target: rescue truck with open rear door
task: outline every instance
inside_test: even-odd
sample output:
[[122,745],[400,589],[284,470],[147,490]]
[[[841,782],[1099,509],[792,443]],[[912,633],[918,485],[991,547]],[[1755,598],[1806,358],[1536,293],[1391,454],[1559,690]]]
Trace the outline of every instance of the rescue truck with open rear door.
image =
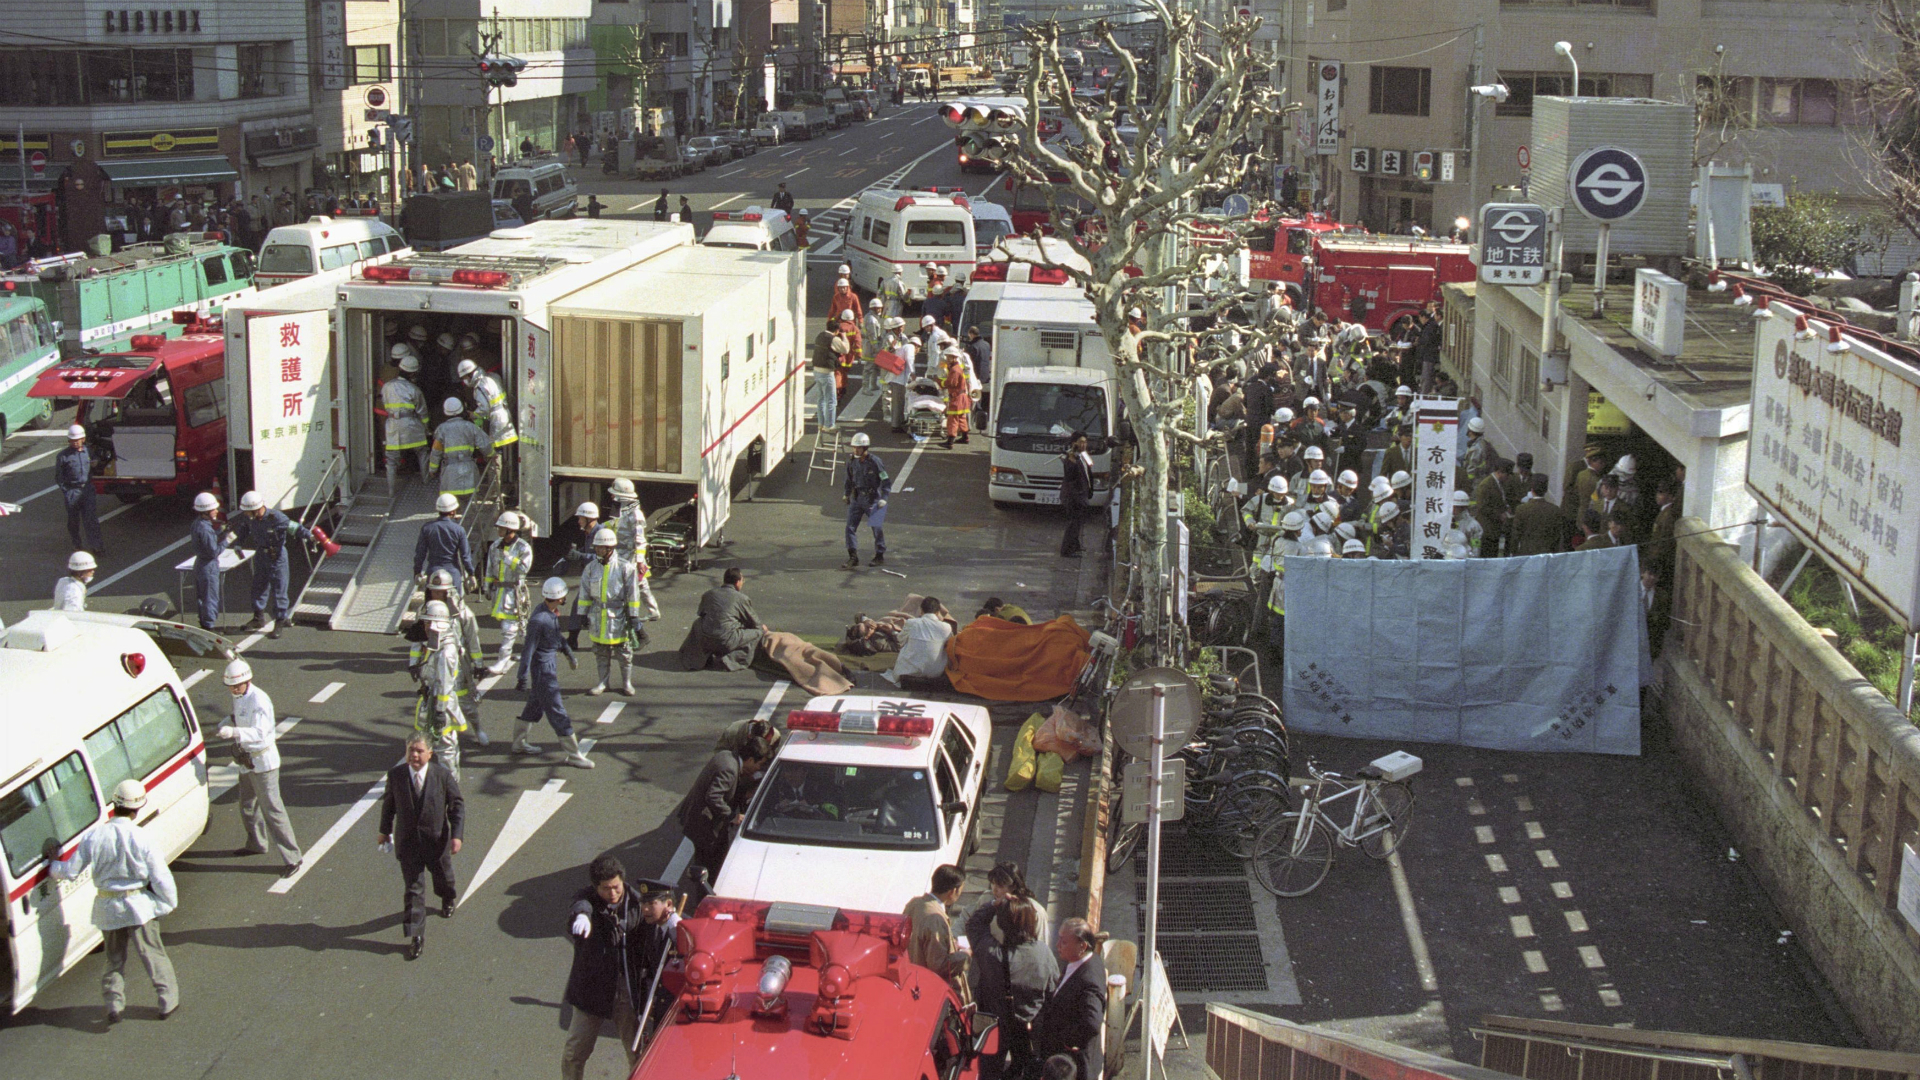
[[913,963],[906,955],[911,926],[906,916],[800,903],[737,900],[716,895],[706,898],[675,930],[677,955],[663,967],[659,986],[667,1003],[665,1017],[631,1077],[635,1080],[681,1080],[728,1077],[737,1080],[794,1080],[811,1076],[867,1080],[978,1080],[982,1059],[998,1054],[1000,1034],[993,1020],[970,1009],[942,975]]

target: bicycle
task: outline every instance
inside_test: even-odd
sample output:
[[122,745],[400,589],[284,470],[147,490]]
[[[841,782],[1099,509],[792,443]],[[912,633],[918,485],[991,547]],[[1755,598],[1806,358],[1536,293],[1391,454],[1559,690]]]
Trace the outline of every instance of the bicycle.
[[[1298,811],[1288,811],[1266,826],[1254,842],[1252,854],[1256,879],[1269,891],[1280,897],[1300,897],[1320,886],[1332,866],[1335,841],[1342,847],[1358,847],[1372,859],[1386,859],[1400,848],[1410,824],[1413,794],[1407,779],[1420,771],[1423,762],[1414,756],[1397,750],[1356,771],[1356,779],[1350,780],[1308,762],[1309,792]],[[1353,796],[1353,811],[1348,823],[1338,824],[1325,807]],[[1329,784],[1338,789],[1327,795]]]

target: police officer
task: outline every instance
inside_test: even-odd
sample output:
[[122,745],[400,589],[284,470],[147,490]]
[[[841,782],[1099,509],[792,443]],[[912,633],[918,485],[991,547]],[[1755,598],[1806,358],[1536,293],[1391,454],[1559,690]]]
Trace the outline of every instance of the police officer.
[[222,607],[222,577],[219,566],[219,557],[226,547],[218,521],[219,499],[210,492],[201,492],[194,497],[193,508],[196,516],[190,527],[189,538],[193,554],[193,573],[196,586],[199,621],[202,630],[215,630]]
[[284,866],[281,877],[289,877],[298,871],[303,856],[289,820],[280,789],[279,774],[281,760],[277,747],[275,707],[268,695],[253,682],[253,671],[245,659],[235,659],[227,665],[222,676],[232,698],[231,720],[216,731],[217,737],[234,740],[241,790],[239,808],[247,842],[233,853],[236,858],[265,854],[270,838]]
[[[1275,475],[1268,480],[1265,492],[1250,497],[1242,507],[1241,517],[1254,546],[1254,594],[1259,597],[1270,592],[1272,576],[1276,573],[1276,548],[1281,537],[1283,519],[1292,506],[1287,479]],[[1257,612],[1253,631],[1258,632],[1265,619]]]
[[[473,402],[474,415],[484,420],[483,426],[494,453],[505,455],[508,449],[518,442],[518,436],[504,390],[499,380],[482,369],[472,359],[462,359],[456,369],[457,378],[467,386]],[[503,481],[512,473],[512,458],[503,456],[502,463]]]
[[530,569],[533,552],[530,543],[519,535],[524,522],[516,511],[504,510],[495,521],[499,536],[488,548],[483,578],[490,605],[490,615],[501,623],[502,635],[497,659],[486,671],[491,675],[501,675],[510,666],[515,645],[521,636],[522,624],[530,606],[526,578]]
[[679,919],[673,908],[671,887],[647,880],[628,885],[625,869],[614,855],[601,855],[589,865],[590,884],[575,895],[569,933],[575,951],[564,999],[574,1009],[561,1061],[561,1080],[579,1080],[606,1024],[614,1023],[627,1058],[629,1073],[637,1064],[642,1038],[640,1015],[646,1012],[653,1021],[664,1015],[664,1007],[646,1008],[649,995],[658,991],[655,974],[668,955]]
[[617,511],[613,525],[618,541],[616,546],[620,555],[639,568],[645,568],[645,519],[633,480],[623,477],[612,480],[609,491]]
[[92,554],[83,550],[72,553],[67,563],[68,575],[57,580],[53,594],[53,610],[61,611],[84,612],[87,588],[97,571],[97,562]]
[[382,387],[382,403],[385,414],[385,468],[390,496],[396,490],[399,465],[403,457],[410,453],[415,457],[419,473],[425,477],[428,464],[428,437],[425,423],[426,403],[424,394],[414,381],[420,369],[420,360],[413,346],[403,342],[393,345],[389,355],[398,365],[400,374],[388,380]]
[[459,503],[457,496],[444,492],[437,498],[436,507],[439,517],[423,527],[417,540],[414,558],[414,573],[417,581],[424,583],[428,572],[437,568],[445,568],[453,574],[456,586],[474,573],[474,565],[467,533],[458,521]]
[[465,404],[459,397],[447,397],[442,404],[445,419],[435,431],[428,466],[429,471],[440,473],[440,492],[460,497],[472,496],[478,485],[481,466],[489,455],[491,443],[487,435],[464,416]]
[[118,1023],[125,1008],[125,969],[129,950],[139,954],[159,997],[159,1019],[169,1019],[180,1006],[179,986],[157,923],[179,905],[175,884],[164,857],[135,821],[147,800],[147,790],[138,779],[121,780],[113,792],[114,813],[105,825],[88,831],[65,859],[59,857],[59,842],[48,836],[41,849],[53,879],[72,880],[91,870],[96,893],[91,915],[95,926],[104,933],[106,969],[102,981],[108,1024]]
[[848,506],[845,535],[848,557],[847,568],[857,568],[860,564],[858,552],[857,530],[864,517],[872,533],[875,549],[871,565],[882,565],[885,561],[884,521],[888,497],[890,493],[891,477],[878,458],[870,452],[870,436],[863,432],[854,435],[851,443],[852,449],[846,463],[843,500]]
[[618,663],[622,694],[631,697],[635,692],[631,680],[631,661],[636,638],[643,647],[647,637],[642,618],[659,618],[659,608],[631,565],[617,554],[617,537],[613,529],[603,527],[593,536],[594,559],[582,572],[578,604],[595,650],[599,679],[589,693],[595,697],[608,691],[611,665]]
[[[441,602],[448,609],[449,633],[458,643],[459,660],[456,697],[477,743],[484,748],[491,743],[481,724],[478,707],[481,697],[475,674],[484,656],[477,619],[461,594],[454,589],[454,576],[442,567],[433,571],[428,578],[425,595],[428,603]],[[417,672],[422,672],[430,649],[422,642],[414,645],[410,652],[411,668]]]
[[[253,619],[245,626],[248,631],[265,630],[268,637],[277,639],[289,614],[289,562],[285,544],[289,535],[297,535],[311,542],[318,540],[314,531],[291,520],[279,510],[267,507],[258,491],[247,491],[240,499],[238,515],[229,521],[227,528],[241,547],[255,551],[252,572],[252,593]],[[270,599],[272,616],[268,617]]]
[[422,618],[426,631],[425,654],[419,673],[421,684],[415,712],[414,730],[433,740],[434,748],[457,779],[459,773],[459,733],[467,728],[466,717],[460,701],[461,661],[459,636],[451,627],[452,613],[446,603],[434,599],[423,606]]
[[55,480],[62,493],[67,513],[67,525],[73,546],[99,555],[104,554],[92,477],[92,462],[85,429],[80,424],[73,424],[67,430],[68,448],[58,452],[55,463]]
[[527,620],[525,647],[519,665],[515,689],[529,692],[528,700],[517,718],[512,751],[518,754],[530,755],[542,752],[529,738],[533,726],[544,715],[568,752],[567,764],[580,768],[594,768],[593,763],[581,752],[562,698],[557,671],[556,654],[564,654],[571,669],[577,669],[576,654],[560,632],[559,613],[568,591],[566,583],[561,577],[550,577],[542,585],[543,602]]

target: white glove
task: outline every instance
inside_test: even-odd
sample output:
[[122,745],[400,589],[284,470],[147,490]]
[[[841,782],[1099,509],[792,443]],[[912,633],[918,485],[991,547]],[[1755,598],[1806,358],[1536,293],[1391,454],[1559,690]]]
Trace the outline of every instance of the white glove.
[[887,499],[881,499],[877,501],[877,508],[885,508],[887,504]]
[[233,739],[236,733],[236,729],[229,725],[223,725],[217,729],[216,733],[217,737],[224,739]]
[[376,845],[376,852],[383,854],[393,854],[394,850],[393,842],[389,841],[384,843],[380,843]]
[[646,618],[649,620],[659,620],[661,617],[661,612],[656,602],[650,598],[646,604]]
[[588,914],[579,914],[574,917],[571,927],[571,933],[575,936],[585,938],[590,935],[591,923]]

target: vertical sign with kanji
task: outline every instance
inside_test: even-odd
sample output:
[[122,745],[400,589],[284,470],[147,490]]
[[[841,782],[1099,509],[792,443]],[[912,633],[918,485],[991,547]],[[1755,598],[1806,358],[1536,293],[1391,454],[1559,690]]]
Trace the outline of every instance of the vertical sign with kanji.
[[322,90],[340,90],[348,87],[347,36],[347,20],[344,0],[321,0],[318,6],[319,28],[319,62]]
[[247,351],[249,398],[248,432],[252,443],[254,486],[272,507],[283,509],[308,505],[318,494],[318,486],[332,458],[331,403],[327,397],[330,338],[329,311],[321,310],[247,316]]
[[1343,66],[1340,62],[1323,60],[1318,63],[1317,95],[1315,113],[1315,152],[1319,155],[1332,155],[1337,153],[1339,144],[1340,101]]
[[1454,473],[1459,417],[1459,399],[1422,398],[1415,401],[1415,465],[1413,475],[1412,557],[1418,559],[1438,559],[1443,557],[1445,535],[1451,526]]

